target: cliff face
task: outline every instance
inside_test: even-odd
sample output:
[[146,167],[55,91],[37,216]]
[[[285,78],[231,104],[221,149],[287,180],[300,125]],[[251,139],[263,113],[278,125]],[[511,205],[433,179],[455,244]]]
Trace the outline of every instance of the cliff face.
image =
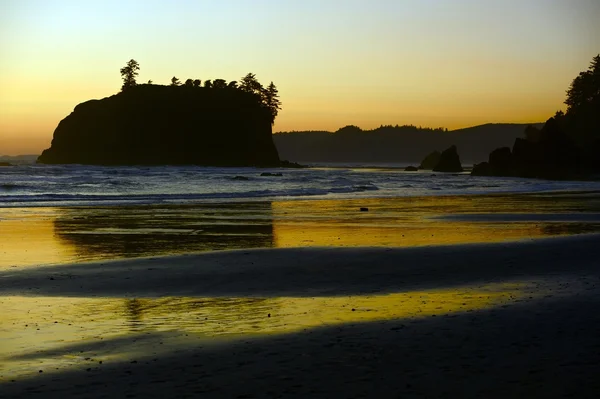
[[194,87],[147,85],[139,85],[113,96],[99,100],[93,100],[77,105],[72,113],[60,122],[54,133],[51,147],[42,153],[37,162],[52,164],[69,163],[107,165],[177,165],[190,164],[208,166],[277,166],[281,164],[272,137],[270,113],[250,94],[234,89],[214,89]]

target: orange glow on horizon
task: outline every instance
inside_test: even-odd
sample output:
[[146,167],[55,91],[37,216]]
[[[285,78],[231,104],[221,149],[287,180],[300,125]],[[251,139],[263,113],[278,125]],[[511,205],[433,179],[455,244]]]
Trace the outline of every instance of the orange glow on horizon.
[[[409,108],[404,99],[383,103],[374,99],[370,102],[362,103],[357,100],[339,101],[335,107],[328,105],[335,101],[333,98],[299,100],[291,99],[288,104],[284,103],[284,109],[280,112],[273,129],[274,133],[290,131],[328,131],[333,132],[347,125],[355,125],[365,130],[370,130],[383,125],[411,125],[435,128],[441,127],[451,130],[460,129],[490,123],[538,123],[543,122],[553,115],[556,110],[561,109],[559,97],[555,99],[545,98],[537,103],[493,105],[483,104],[477,108],[473,101],[467,101],[463,104],[418,104],[421,108]],[[38,104],[22,106],[15,105],[0,111],[0,155],[38,154],[50,146],[54,131],[60,121],[69,115],[75,106],[88,99],[71,104],[66,100],[45,105],[41,100]]]
[[336,1],[306,2],[269,2],[268,6],[239,1],[235,8],[231,2],[183,2],[146,4],[142,14],[136,5],[117,2],[81,2],[76,7],[66,0],[47,3],[28,0],[8,0],[0,19],[0,156],[39,152],[48,147],[57,124],[81,102],[113,95],[121,88],[120,68],[132,57],[141,64],[138,81],[168,84],[173,75],[184,81],[188,78],[238,80],[250,71],[266,86],[271,80],[277,85],[283,106],[273,131],[336,130],[351,123],[367,130],[383,125],[412,125],[453,130],[488,123],[524,123],[543,122],[564,106],[565,92],[578,73],[586,69],[600,47],[600,25],[596,24],[600,3],[584,0],[561,2],[526,0],[515,2],[479,2],[456,0],[451,2],[395,1],[379,0],[341,3]]

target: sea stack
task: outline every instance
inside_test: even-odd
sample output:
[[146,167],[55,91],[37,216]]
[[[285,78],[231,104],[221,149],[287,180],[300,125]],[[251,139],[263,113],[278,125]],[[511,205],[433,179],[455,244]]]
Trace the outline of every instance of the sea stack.
[[433,169],[433,171],[438,172],[462,172],[463,170],[457,150],[456,146],[452,145],[452,146],[442,152],[438,163]]
[[420,164],[419,169],[431,170],[436,167],[436,166],[439,162],[441,157],[441,153],[439,151],[435,150],[429,154],[424,158]]
[[272,138],[272,115],[252,94],[233,88],[215,88],[143,84],[132,87],[118,94],[99,100],[91,100],[77,105],[72,113],[60,122],[54,133],[51,147],[45,150],[38,159],[38,163],[55,164],[139,165],[255,166],[264,167],[282,166]]

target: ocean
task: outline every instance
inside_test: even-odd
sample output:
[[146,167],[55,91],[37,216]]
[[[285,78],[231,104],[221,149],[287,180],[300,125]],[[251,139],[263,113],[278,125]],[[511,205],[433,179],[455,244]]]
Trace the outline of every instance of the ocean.
[[0,207],[53,207],[213,203],[217,202],[278,201],[314,199],[349,199],[491,194],[498,193],[530,193],[564,191],[600,191],[600,181],[549,181],[532,179],[477,177],[464,173],[457,174],[435,173],[430,171],[406,172],[399,167],[346,166],[293,169],[221,168],[184,166],[132,167],[108,167],[73,165],[23,165],[0,168]]

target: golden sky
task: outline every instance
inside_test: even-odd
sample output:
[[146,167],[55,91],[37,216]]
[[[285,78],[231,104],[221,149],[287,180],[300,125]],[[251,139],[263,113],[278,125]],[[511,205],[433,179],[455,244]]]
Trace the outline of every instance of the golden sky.
[[563,106],[565,92],[574,76],[587,68],[593,56],[600,53],[600,2],[596,0],[331,0],[282,1],[276,0],[134,1],[2,0],[0,18],[0,154],[38,153],[49,146],[55,126],[80,102],[117,93],[121,86],[119,70],[132,57],[141,64],[139,82],[169,83],[171,77],[236,80],[251,71],[266,85],[272,80],[278,86],[284,107],[276,121],[275,131],[300,130],[334,130],[351,123],[366,129],[385,124],[411,124],[452,129],[490,122],[536,122],[545,120]]

